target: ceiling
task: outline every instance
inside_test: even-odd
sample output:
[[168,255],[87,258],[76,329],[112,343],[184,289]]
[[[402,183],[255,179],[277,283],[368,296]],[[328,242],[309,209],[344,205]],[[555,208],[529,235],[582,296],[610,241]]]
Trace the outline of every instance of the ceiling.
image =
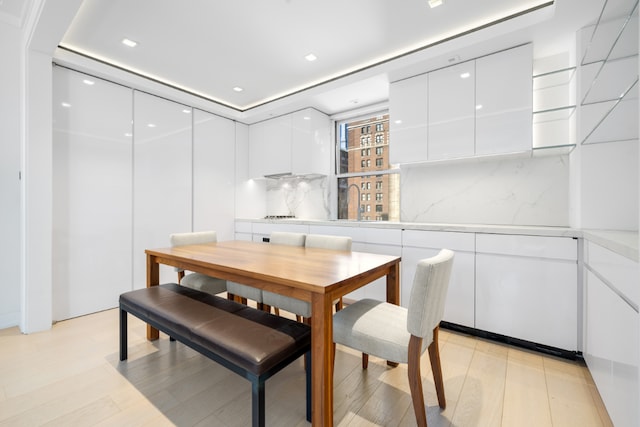
[[[239,0],[229,1],[191,0],[187,2],[172,0],[85,0],[59,44],[59,51],[108,64],[213,103],[228,115],[251,123],[283,110],[311,106],[329,114],[387,101],[389,82],[523,43],[534,42],[534,58],[571,52],[575,30],[595,22],[606,3],[606,17],[625,16],[636,0],[443,0],[442,5],[430,9],[428,0]],[[23,0],[0,0],[0,18],[19,19],[24,12]],[[133,49],[121,43],[125,37],[138,43]],[[318,58],[314,62],[304,59],[310,52]]]

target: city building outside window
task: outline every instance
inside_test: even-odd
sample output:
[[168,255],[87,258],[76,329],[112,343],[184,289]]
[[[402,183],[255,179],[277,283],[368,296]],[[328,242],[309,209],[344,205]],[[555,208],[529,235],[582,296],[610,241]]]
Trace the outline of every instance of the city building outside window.
[[[341,121],[336,123],[336,153],[338,191],[338,219],[356,219],[369,220],[373,218],[377,221],[400,221],[399,208],[400,174],[396,166],[389,163],[389,150],[384,148],[390,146],[388,113],[382,113],[356,117]],[[371,155],[371,148],[365,148],[371,145],[371,132],[374,128],[375,153],[377,157],[373,167],[370,159],[363,158]],[[364,214],[371,211],[371,205],[359,203],[373,200],[374,198],[376,202],[375,209],[376,215],[372,217]]]

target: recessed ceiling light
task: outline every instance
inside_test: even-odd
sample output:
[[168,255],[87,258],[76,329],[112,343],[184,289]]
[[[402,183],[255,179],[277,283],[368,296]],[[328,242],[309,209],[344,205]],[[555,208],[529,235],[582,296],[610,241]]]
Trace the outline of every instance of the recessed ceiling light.
[[125,133],[124,136],[127,137],[131,137],[133,136],[132,133]]
[[151,123],[150,123],[146,126],[150,128],[155,128],[156,126],[155,124]]
[[85,79],[84,78],[83,83],[90,86],[95,84],[95,82],[91,80],[87,79]]
[[310,53],[305,56],[305,59],[310,62],[314,61],[318,58],[312,53]]
[[304,115],[303,120],[309,120],[312,119],[308,116],[305,116]]
[[123,40],[122,38],[122,43],[127,46],[130,47],[135,47],[137,44],[138,43],[130,39],[126,38],[124,38]]
[[428,2],[430,7],[433,8],[434,8],[441,5],[444,2],[441,0],[429,0]]
[[470,77],[470,73],[469,72],[465,72],[461,74],[460,73],[460,77],[463,79],[469,78]]
[[71,107],[71,104],[66,102],[62,102],[61,105],[62,107],[69,108]]
[[397,121],[396,119],[394,123],[397,124],[402,124],[402,120],[398,119]]
[[238,86],[237,86],[232,89],[237,92],[242,92],[243,90],[243,88]]
[[190,114],[191,112],[191,110],[189,109],[183,109],[182,112],[186,114]]
[[479,110],[483,108],[482,104],[479,104],[474,107],[476,108],[474,109]]

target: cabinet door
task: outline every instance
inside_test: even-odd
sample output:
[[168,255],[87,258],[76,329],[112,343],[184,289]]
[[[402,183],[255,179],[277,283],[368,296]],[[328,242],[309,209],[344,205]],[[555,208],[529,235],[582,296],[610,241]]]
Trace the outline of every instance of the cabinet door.
[[483,155],[531,150],[532,146],[532,46],[529,44],[487,56],[476,60],[476,154]]
[[617,426],[637,426],[639,422],[638,411],[639,385],[640,333],[638,312],[618,295],[595,274],[585,268],[586,285],[585,324],[585,341],[584,358],[613,423]]
[[428,135],[427,125],[428,121],[428,76],[424,74],[390,84],[389,102],[390,126],[390,163],[407,163],[424,161],[428,159],[427,143]]
[[52,314],[54,320],[62,320],[115,307],[121,293],[131,290],[132,263],[131,258],[132,232],[132,117],[131,90],[118,85],[58,67],[53,67],[53,183],[52,226],[53,230],[52,253]]
[[[134,238],[133,248],[134,268],[134,288],[146,287],[146,264],[145,249],[150,248],[167,247],[169,243],[169,234],[177,232],[188,232],[192,230],[192,131],[190,109],[182,105],[140,92],[135,92],[134,97]],[[161,266],[161,282],[173,281],[177,280],[176,273],[172,267]]]
[[292,114],[292,170],[293,174],[312,174],[329,175],[331,162],[330,123],[328,116],[314,109],[309,108],[304,110],[296,112]]
[[434,256],[444,247],[455,252],[449,287],[446,299],[443,320],[468,327],[475,327],[475,237],[473,233],[444,232],[415,230],[405,230],[402,234],[403,248],[402,246],[401,278],[402,282],[401,289],[402,305],[406,307],[408,302],[418,260]]
[[193,147],[193,231],[216,230],[219,240],[231,240],[234,235],[234,221],[235,211],[234,207],[235,165],[234,147],[235,125],[233,121],[199,110],[193,110]]
[[575,239],[525,236],[476,235],[476,327],[483,330],[571,351],[577,351],[577,264],[575,256],[577,244]]
[[250,172],[252,177],[259,178],[268,175],[292,172],[292,155],[291,151],[292,137],[292,119],[291,115],[285,115],[249,126],[249,144],[250,150],[249,154]]
[[429,160],[435,160],[473,156],[475,149],[475,60],[463,63],[429,73],[428,99],[429,103],[428,149],[429,153]]

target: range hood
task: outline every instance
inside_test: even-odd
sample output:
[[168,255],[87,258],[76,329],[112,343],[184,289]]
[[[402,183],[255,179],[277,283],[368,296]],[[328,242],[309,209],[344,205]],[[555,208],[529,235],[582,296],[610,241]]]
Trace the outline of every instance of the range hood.
[[305,174],[294,174],[290,172],[285,172],[283,173],[279,173],[264,175],[263,177],[267,179],[274,179],[274,180],[290,178],[303,178],[312,179],[317,178],[326,177],[327,175],[315,173]]

